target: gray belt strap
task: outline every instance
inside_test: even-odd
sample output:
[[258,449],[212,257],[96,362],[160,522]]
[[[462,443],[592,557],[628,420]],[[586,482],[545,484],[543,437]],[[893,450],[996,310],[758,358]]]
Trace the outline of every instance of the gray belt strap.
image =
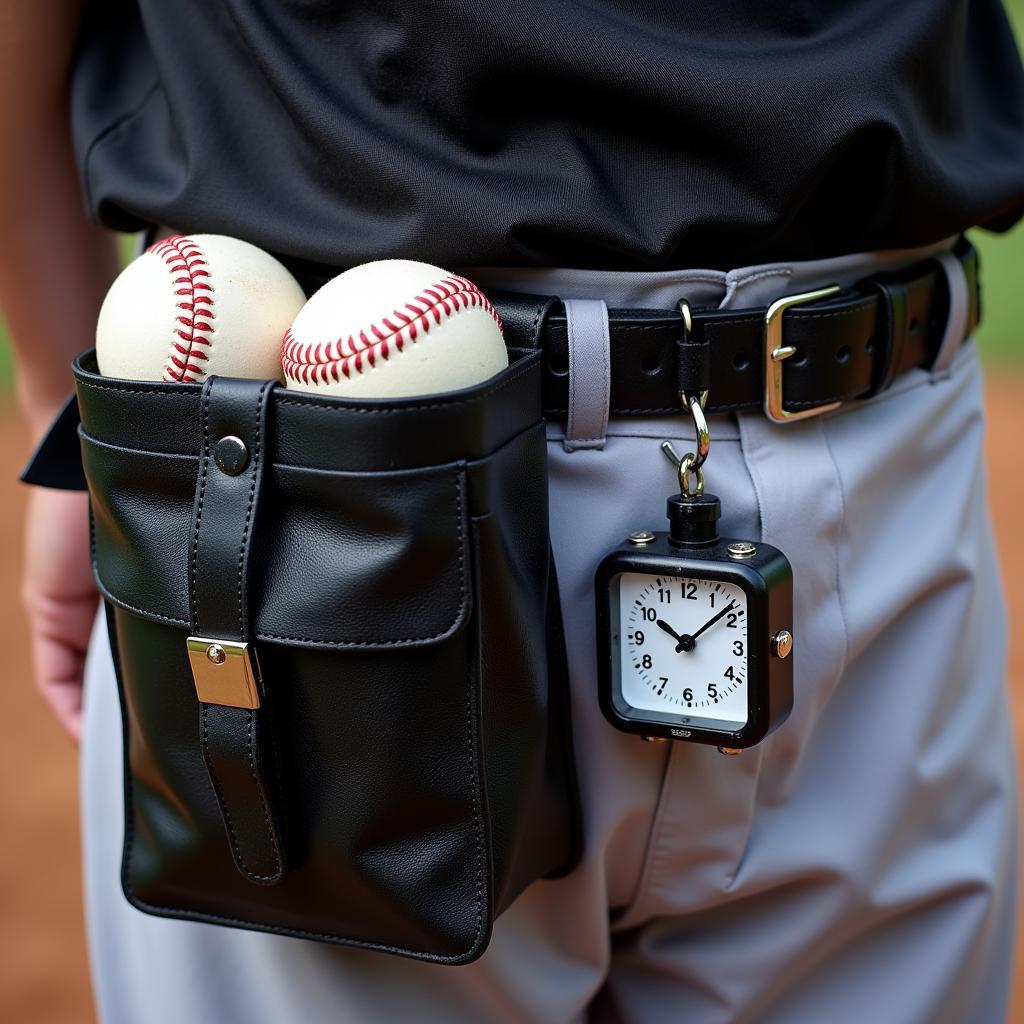
[[566,314],[569,364],[568,409],[564,445],[568,452],[584,449],[600,449],[604,447],[610,404],[610,341],[607,306],[603,300],[581,299],[565,299],[564,304]]

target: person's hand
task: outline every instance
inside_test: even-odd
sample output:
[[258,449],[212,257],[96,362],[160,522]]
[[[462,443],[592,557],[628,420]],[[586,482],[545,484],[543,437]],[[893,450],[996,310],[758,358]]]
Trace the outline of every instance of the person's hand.
[[98,594],[91,574],[87,494],[33,487],[27,508],[22,597],[28,620],[36,686],[67,733],[77,742],[80,735],[84,662],[98,602]]

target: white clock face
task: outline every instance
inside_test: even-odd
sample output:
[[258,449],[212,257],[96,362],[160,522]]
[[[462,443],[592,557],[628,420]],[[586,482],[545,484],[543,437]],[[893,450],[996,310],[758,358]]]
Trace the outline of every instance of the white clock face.
[[619,646],[621,697],[630,708],[681,716],[682,722],[710,719],[742,726],[748,720],[747,657],[747,601],[745,592],[735,584],[711,580],[624,572],[619,578]]

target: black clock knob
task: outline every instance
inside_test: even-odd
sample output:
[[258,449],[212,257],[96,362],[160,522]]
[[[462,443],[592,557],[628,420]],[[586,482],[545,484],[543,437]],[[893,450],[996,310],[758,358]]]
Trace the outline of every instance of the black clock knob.
[[678,494],[669,497],[667,504],[667,514],[670,525],[669,543],[677,547],[706,547],[716,545],[718,538],[717,523],[721,514],[721,505],[717,496],[710,494],[689,496]]

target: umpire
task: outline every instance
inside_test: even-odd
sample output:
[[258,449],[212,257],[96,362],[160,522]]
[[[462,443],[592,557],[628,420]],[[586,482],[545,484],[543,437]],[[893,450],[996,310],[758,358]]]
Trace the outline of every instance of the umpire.
[[[569,365],[552,364],[549,445],[552,540],[562,586],[585,828],[583,863],[567,878],[534,884],[499,921],[484,958],[464,968],[445,968],[281,937],[148,917],[127,906],[118,879],[121,836],[120,722],[111,659],[97,630],[84,497],[39,491],[30,500],[25,588],[38,685],[67,731],[82,738],[83,824],[90,952],[99,1014],[105,1022],[235,1021],[598,1022],[725,1024],[1003,1024],[1016,919],[1014,763],[1003,678],[1007,629],[984,497],[982,393],[973,331],[979,315],[976,259],[961,235],[975,224],[1006,231],[1024,214],[1024,72],[999,0],[641,3],[618,0],[530,3],[136,0],[21,0],[0,10],[0,92],[5,142],[0,160],[0,300],[17,349],[20,403],[38,435],[70,389],[69,359],[86,345],[117,260],[110,230],[210,232],[240,236],[284,258],[308,287],[345,267],[388,256],[422,260],[464,272],[484,287],[551,297],[567,336]],[[852,343],[826,314],[787,370],[789,409],[810,415],[780,424],[763,411],[757,354],[713,360],[710,393],[714,483],[732,536],[760,536],[788,553],[796,575],[795,711],[783,727],[739,758],[684,743],[646,744],[610,728],[595,703],[594,566],[637,523],[659,523],[673,478],[657,442],[689,443],[688,419],[653,399],[661,366],[632,358],[629,324],[686,296],[697,310],[761,317],[774,300],[833,282],[877,300],[881,334]]]

